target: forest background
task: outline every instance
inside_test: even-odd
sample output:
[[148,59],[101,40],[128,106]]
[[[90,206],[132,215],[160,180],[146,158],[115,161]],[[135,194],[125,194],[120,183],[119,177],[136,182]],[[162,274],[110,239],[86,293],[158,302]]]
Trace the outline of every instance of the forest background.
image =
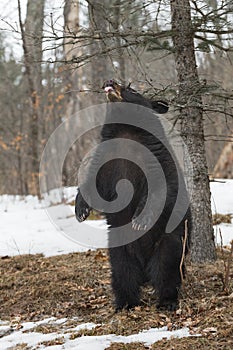
[[[177,108],[178,84],[171,35],[170,17],[171,13],[168,1],[81,1],[69,0],[63,1],[41,0],[15,1],[11,0],[2,5],[0,28],[0,151],[0,194],[38,194],[38,166],[42,151],[50,135],[60,123],[79,110],[97,103],[105,102],[105,97],[101,89],[103,81],[113,77],[125,83],[130,83],[140,92],[154,98],[164,98],[169,102],[174,122]],[[207,1],[190,1],[192,12],[192,26],[196,26],[195,31],[195,47],[204,113],[205,144],[209,173],[213,177],[233,177],[232,158],[232,91],[233,87],[232,18],[232,1],[205,0]],[[73,146],[68,155],[64,167],[64,185],[75,185],[78,165],[91,143],[95,142],[93,134],[93,140],[84,140]]]

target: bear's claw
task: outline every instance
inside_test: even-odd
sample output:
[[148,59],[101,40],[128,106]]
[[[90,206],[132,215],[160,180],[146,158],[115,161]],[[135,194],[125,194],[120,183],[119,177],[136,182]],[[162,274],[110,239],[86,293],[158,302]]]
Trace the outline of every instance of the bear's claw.
[[75,213],[76,217],[79,222],[82,222],[89,216],[91,209],[85,201],[82,196],[80,192],[78,192],[78,193],[75,200]]

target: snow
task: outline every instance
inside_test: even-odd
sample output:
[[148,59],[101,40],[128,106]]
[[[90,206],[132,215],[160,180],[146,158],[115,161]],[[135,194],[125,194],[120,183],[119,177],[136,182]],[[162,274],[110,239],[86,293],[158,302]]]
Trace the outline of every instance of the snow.
[[87,248],[82,247],[68,239],[54,225],[49,218],[46,211],[47,204],[46,201],[39,201],[37,197],[29,196],[22,198],[19,196],[12,196],[4,195],[0,197],[0,223],[1,227],[0,236],[0,255],[6,255],[31,254],[42,253],[46,256],[50,256],[54,255],[87,250]]
[[[26,254],[32,254],[41,253],[46,256],[50,256],[75,252],[85,251],[91,248],[105,246],[107,239],[107,227],[104,220],[96,221],[92,221],[88,220],[84,223],[80,224],[75,220],[73,207],[63,204],[57,204],[60,200],[69,201],[73,199],[76,193],[76,188],[65,188],[62,192],[52,191],[49,196],[39,202],[38,197],[30,196],[25,197],[5,195],[0,196],[0,256]],[[221,180],[221,182],[211,182],[212,202],[212,212],[222,214],[233,213],[233,180]],[[233,224],[219,224],[215,229],[216,240],[219,245],[221,243],[220,230],[223,240],[223,245],[228,245],[233,238]]]
[[[167,327],[157,328],[152,328],[148,330],[144,330],[135,335],[123,336],[112,334],[97,336],[83,336],[72,339],[71,336],[76,332],[83,329],[90,330],[98,326],[93,323],[87,323],[78,325],[78,326],[57,332],[46,333],[32,332],[33,328],[43,324],[46,325],[57,324],[61,323],[65,324],[68,319],[56,320],[55,318],[51,318],[36,322],[28,322],[21,324],[21,328],[19,330],[11,328],[11,333],[1,338],[0,339],[0,346],[1,350],[6,350],[18,344],[26,344],[34,349],[40,349],[61,350],[68,349],[91,350],[104,350],[112,343],[120,342],[125,344],[133,342],[142,342],[146,345],[150,345],[159,340],[165,338],[178,337],[178,338],[191,336],[188,328],[184,328],[168,332]],[[64,344],[60,345],[43,346],[41,343],[47,341],[51,341],[58,338],[63,338]],[[1,333],[1,328],[6,328],[6,326],[0,326],[0,335]]]
[[226,214],[233,214],[233,179],[228,180],[224,179],[222,180],[215,180],[219,182],[212,182],[210,183],[211,189],[212,211],[213,213]]
[[[95,220],[80,224],[75,220],[73,207],[64,203],[74,199],[76,192],[75,187],[56,191],[52,191],[49,196],[41,200],[33,196],[24,197],[5,195],[0,196],[0,256],[12,256],[22,254],[32,254],[41,253],[47,256],[84,251],[93,246],[99,247],[107,236],[107,227],[104,220],[95,221]],[[27,344],[32,349],[63,350],[67,349],[92,350],[105,350],[111,343],[118,342],[126,343],[135,342],[142,342],[148,346],[163,338],[180,337],[190,337],[189,328],[170,331],[165,327],[157,329],[151,329],[127,336],[123,336],[112,334],[97,336],[83,336],[72,339],[71,334],[82,329],[92,329],[99,326],[92,323],[78,324],[72,328],[64,329],[64,325],[70,319],[57,319],[53,317],[36,322],[24,322],[19,330],[6,321],[0,321],[0,349],[5,350],[12,348],[21,343]],[[233,214],[233,180],[223,180],[219,182],[211,182],[212,213]],[[233,238],[233,223],[229,224],[219,224],[215,229],[216,243],[220,244],[222,239],[224,245],[228,245]],[[44,324],[55,324],[60,326],[59,331],[45,334],[33,331],[35,327]],[[64,344],[47,346],[41,342],[51,341],[57,338],[63,338]],[[91,243],[93,233],[98,237]],[[71,235],[78,231],[78,238]],[[70,230],[68,235],[65,233]],[[99,231],[101,235],[97,236]]]
[[[224,214],[233,214],[233,179],[228,180],[222,179],[224,180],[218,180],[218,182],[210,182],[211,188],[211,204],[213,213]],[[229,244],[233,238],[233,219],[231,224],[227,224],[223,223],[214,227],[215,236],[217,244],[229,245]]]

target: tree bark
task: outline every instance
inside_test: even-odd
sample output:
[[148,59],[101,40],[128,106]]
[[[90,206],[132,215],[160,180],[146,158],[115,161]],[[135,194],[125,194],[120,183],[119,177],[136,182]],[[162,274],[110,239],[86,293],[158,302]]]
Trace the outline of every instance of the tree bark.
[[[117,46],[116,55],[116,61],[118,65],[117,70],[118,75],[120,76],[120,80],[126,83],[125,68],[124,50],[125,49],[121,48],[121,40],[120,36],[117,36],[116,39],[116,48]],[[115,31],[119,31],[120,29],[121,9],[122,3],[121,5],[121,0],[115,0],[114,5],[114,19],[113,28]]]
[[[93,54],[97,52],[101,53],[108,46],[108,42],[104,36],[104,33],[108,30],[109,24],[107,20],[107,10],[109,6],[109,0],[95,1],[97,0],[88,0],[88,10],[89,24],[89,28],[93,33],[98,33],[101,38],[99,42],[95,41],[91,42],[90,49],[90,54]],[[105,101],[105,95],[103,100],[100,94],[95,91],[100,91],[104,81],[105,80],[109,79],[109,57],[100,54],[95,57],[91,61],[91,85],[94,89],[95,92],[91,95],[91,100],[92,104],[98,104]]]
[[196,63],[194,43],[194,32],[192,26],[190,5],[189,0],[170,0],[171,7],[173,40],[176,67],[179,85],[179,94],[178,98],[179,114],[181,122],[181,133],[187,148],[193,167],[193,177],[192,179],[193,187],[191,195],[192,223],[192,229],[190,242],[191,250],[191,260],[196,263],[202,263],[215,260],[216,256],[214,241],[210,200],[210,193],[208,173],[204,142],[203,115],[202,98],[200,92],[200,85]]
[[[66,0],[64,7],[64,41],[63,45],[65,58],[67,61],[71,61],[73,57],[79,56],[82,52],[82,48],[78,45],[74,45],[73,41],[66,37],[66,33],[70,32],[77,35],[80,29],[79,20],[79,0],[69,1],[71,0]],[[81,81],[82,71],[80,67],[78,69],[69,67],[65,72],[65,84],[68,89],[68,99],[66,109],[66,118],[70,117],[78,111],[79,111],[81,107],[81,103],[78,92],[81,88]]]
[[42,38],[45,0],[39,0],[35,2],[34,0],[28,0],[27,5],[27,11],[25,25],[25,27],[22,22],[20,0],[18,0],[18,4],[19,20],[23,45],[25,69],[25,73],[28,81],[28,90],[29,98],[31,101],[31,110],[32,110],[29,123],[30,127],[30,133],[29,138],[30,142],[29,147],[29,157],[31,160],[31,167],[29,177],[29,188],[31,193],[39,195],[39,175],[40,145],[40,128],[42,131],[42,106],[41,102],[42,88],[42,73],[41,69],[42,53]]
[[[63,78],[64,84],[66,91],[66,106],[65,110],[66,126],[66,130],[68,134],[71,132],[69,119],[77,113],[82,107],[82,103],[79,92],[82,88],[82,75],[83,77],[82,67],[77,67],[70,65],[64,67],[64,74]],[[79,14],[80,10],[79,4],[79,0],[69,1],[71,0],[65,0],[64,9],[63,16],[64,14],[64,35],[63,48],[64,56],[67,61],[72,61],[72,58],[78,56],[82,54],[83,48],[80,44],[74,44],[74,40],[66,37],[67,34],[71,33],[77,37],[80,30]],[[76,145],[72,145],[66,158],[63,168],[63,185],[71,185],[70,180],[70,171],[73,167],[72,163],[74,159],[79,159],[80,157],[79,153],[82,153],[81,147],[77,147]],[[77,124],[77,129],[81,126]]]

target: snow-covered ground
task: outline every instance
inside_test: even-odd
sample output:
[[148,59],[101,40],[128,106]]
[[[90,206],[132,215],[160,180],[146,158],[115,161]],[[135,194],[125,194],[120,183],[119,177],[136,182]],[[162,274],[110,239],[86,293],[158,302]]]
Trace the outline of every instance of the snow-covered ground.
[[[55,205],[59,201],[61,193],[53,192],[53,205],[49,207],[48,204],[52,200],[47,198],[41,201],[32,196],[25,197],[5,195],[0,196],[0,256],[10,256],[22,254],[31,254],[42,253],[47,256],[83,251],[87,250],[92,245],[81,238],[88,236],[92,239],[92,233],[98,231],[103,233],[103,237],[107,235],[107,227],[104,220],[96,221],[89,221],[86,225],[77,223],[74,216],[74,208],[68,205],[63,204]],[[13,349],[18,344],[22,343],[27,344],[29,349],[41,349],[60,350],[64,349],[95,350],[102,350],[107,348],[111,343],[116,342],[128,343],[133,342],[144,342],[147,346],[163,338],[178,337],[186,337],[190,336],[189,328],[185,328],[174,331],[168,331],[165,327],[157,329],[152,329],[128,336],[118,336],[113,334],[100,336],[84,336],[73,339],[71,335],[81,329],[92,329],[98,325],[92,324],[80,324],[74,328],[67,329],[62,327],[62,325],[71,320],[50,318],[37,322],[29,322],[21,324],[20,327],[15,327],[6,322],[0,321],[0,350]],[[222,180],[222,182],[211,182],[212,202],[212,213],[233,214],[233,180]],[[222,235],[223,245],[228,245],[233,238],[233,223],[229,224],[220,224],[215,230],[216,242],[220,245]],[[32,330],[37,326],[43,324],[60,324],[61,328],[58,332],[44,334]],[[72,234],[68,235],[63,233],[71,228],[74,230],[79,230],[79,239],[83,244],[79,244],[72,238]],[[62,197],[69,200],[74,198],[76,190],[72,188],[63,190]],[[50,342],[56,339],[62,339],[60,345],[45,346],[42,342]]]
[[[74,215],[74,208],[65,204],[48,207],[48,198],[40,202],[36,197],[30,196],[23,198],[19,196],[2,195],[0,198],[0,256],[10,255],[43,253],[45,256],[49,256],[73,252],[84,251],[91,247],[100,246],[103,241],[97,242],[97,231],[103,235],[102,240],[107,236],[107,227],[104,220],[98,221],[86,221],[86,223],[79,224],[75,219]],[[222,214],[233,213],[233,180],[222,180],[222,182],[211,182],[212,202],[212,212]],[[215,227],[215,233],[217,244],[221,242],[220,231],[221,233],[224,245],[228,245],[233,238],[233,223],[229,224],[222,224]],[[75,188],[64,189],[62,196],[69,200],[74,198],[76,192]],[[73,230],[79,232],[78,245],[77,240],[72,239]],[[55,204],[58,200],[56,191],[52,198]],[[69,235],[65,234],[68,230]],[[53,214],[56,213],[56,218]]]
[[[191,336],[188,328],[184,328],[168,332],[167,327],[157,328],[153,328],[146,331],[142,331],[137,334],[126,336],[121,336],[112,334],[97,336],[87,336],[71,337],[80,330],[87,329],[94,329],[97,325],[90,323],[82,324],[72,328],[64,329],[67,322],[70,322],[70,319],[59,319],[51,318],[36,322],[28,322],[20,324],[20,330],[15,330],[9,326],[0,323],[0,338],[3,333],[7,334],[0,339],[0,346],[1,350],[12,349],[18,344],[27,344],[29,348],[36,349],[63,350],[67,349],[88,350],[103,350],[110,346],[113,343],[119,342],[127,344],[133,342],[142,342],[149,346],[155,342],[164,338],[178,337],[178,338]],[[41,325],[48,327],[52,325],[56,326],[60,324],[60,328],[59,332],[53,332],[44,334],[37,331],[33,331],[34,328]],[[43,342],[50,342],[61,339],[61,344],[48,346],[40,344]]]
[[[219,214],[229,214],[233,215],[233,179],[229,180],[218,180],[219,182],[210,182],[211,192],[211,199],[212,213],[214,214],[218,213]],[[217,244],[229,245],[233,238],[233,219],[231,219],[231,224],[225,224],[223,223],[214,227],[215,235]]]

